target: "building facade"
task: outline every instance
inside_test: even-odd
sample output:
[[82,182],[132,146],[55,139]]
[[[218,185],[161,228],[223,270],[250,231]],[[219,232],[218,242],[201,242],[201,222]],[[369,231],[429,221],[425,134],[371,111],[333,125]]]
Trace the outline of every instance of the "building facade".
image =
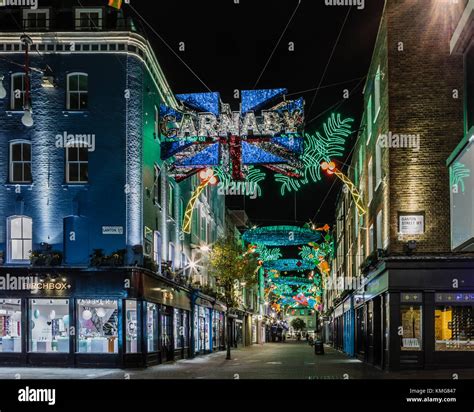
[[208,293],[215,288],[215,282],[207,272],[205,262],[212,243],[224,233],[225,199],[212,188],[201,196],[191,235],[183,234],[182,227],[184,209],[196,185],[192,180],[177,184],[167,173],[167,164],[160,160],[158,109],[161,103],[174,107],[176,102],[152,49],[131,16],[95,1],[84,1],[80,8],[73,2],[43,1],[37,10],[16,7],[0,8],[0,79],[5,93],[0,89],[0,337],[0,364],[121,367],[150,365],[223,349],[225,345],[224,306]]
[[[466,103],[469,84],[465,84],[465,65],[462,55],[465,45],[460,47],[461,27],[472,1],[453,2],[402,0],[386,0],[385,7],[364,92],[365,109],[361,128],[347,173],[362,194],[367,214],[359,216],[350,193],[342,192],[338,201],[335,232],[337,251],[329,286],[325,296],[326,320],[330,326],[333,345],[350,354],[384,369],[459,367],[473,363],[474,256],[472,252],[472,228],[465,224],[473,220],[472,197],[469,190],[472,184],[462,167],[468,168],[470,136],[467,130],[470,115]],[[464,42],[471,38],[463,32]]]

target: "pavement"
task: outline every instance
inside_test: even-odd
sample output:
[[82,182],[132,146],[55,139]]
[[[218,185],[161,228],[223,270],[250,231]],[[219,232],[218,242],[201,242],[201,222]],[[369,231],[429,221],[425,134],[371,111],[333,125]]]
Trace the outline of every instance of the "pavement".
[[474,379],[474,369],[405,371],[389,373],[349,357],[329,347],[325,348],[326,352],[324,356],[316,356],[313,349],[305,342],[288,341],[284,343],[270,343],[232,350],[232,361],[225,360],[226,353],[222,352],[143,369],[122,370],[118,369],[76,369],[54,368],[0,368],[0,379],[39,379],[43,380],[56,379],[218,379],[312,379],[318,380],[329,379],[453,379],[453,374],[457,374],[459,379]]

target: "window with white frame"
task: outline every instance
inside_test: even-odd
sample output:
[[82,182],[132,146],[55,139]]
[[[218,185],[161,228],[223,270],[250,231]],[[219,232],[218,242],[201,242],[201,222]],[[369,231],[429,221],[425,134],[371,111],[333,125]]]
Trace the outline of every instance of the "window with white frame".
[[30,217],[22,216],[14,216],[7,219],[7,234],[8,240],[7,261],[10,263],[18,263],[29,262],[30,256],[32,249],[32,220]]
[[175,246],[173,243],[169,243],[169,254],[168,258],[171,263],[171,266],[174,271],[175,267]]
[[85,73],[70,73],[67,77],[67,110],[75,111],[86,110],[88,107],[88,75]]
[[185,211],[184,205],[184,201],[183,198],[180,197],[179,202],[179,214],[178,218],[179,222],[183,222]]
[[162,201],[162,180],[161,171],[160,167],[156,164],[154,166],[154,177],[153,192],[153,196],[154,204],[157,205],[161,205]]
[[27,76],[23,73],[15,73],[11,75],[11,110],[16,111],[20,111],[24,110],[25,105],[26,89],[25,81]]
[[[161,269],[162,255],[162,243],[161,236],[160,232],[156,231],[155,230],[154,234],[153,255],[154,261]],[[161,270],[158,271],[161,272]]]
[[374,226],[372,223],[369,228],[369,246],[368,244],[369,250],[369,254],[373,253],[374,251]]
[[75,24],[76,30],[83,30],[87,31],[100,30],[102,29],[102,22],[103,12],[101,8],[79,8],[75,10]]
[[381,108],[381,68],[379,64],[375,78],[374,90],[375,106],[375,111],[374,122],[376,121],[380,112]]
[[382,249],[384,248],[383,241],[384,241],[383,236],[383,212],[384,211],[380,210],[377,215],[376,223],[377,239],[376,238],[377,249]]
[[175,219],[175,209],[174,192],[174,188],[172,184],[173,183],[169,183],[168,188],[168,216],[173,219]]
[[358,238],[359,236],[359,214],[357,208],[355,208],[354,211],[354,226],[355,232],[354,230],[355,236],[355,238]]
[[373,125],[373,116],[372,95],[370,95],[367,106],[366,114],[367,126],[367,145],[370,143],[372,135]]
[[89,148],[82,144],[78,144],[66,148],[66,183],[88,183],[89,153]]
[[376,190],[382,182],[382,145],[380,137],[376,144],[375,165],[375,178]]
[[50,13],[49,9],[41,9],[31,10],[27,9],[23,11],[23,26],[25,30],[49,30]]
[[202,216],[201,219],[201,239],[202,241],[207,243],[207,220],[205,216]]
[[31,143],[26,141],[18,141],[10,143],[10,168],[9,179],[10,183],[32,183],[31,164]]
[[155,114],[154,119],[154,139],[157,140],[160,138],[160,134],[159,125],[160,124],[159,119],[159,110],[157,106],[155,106],[154,109]]
[[373,160],[371,157],[368,162],[368,198],[369,204],[372,202],[374,194],[373,177]]

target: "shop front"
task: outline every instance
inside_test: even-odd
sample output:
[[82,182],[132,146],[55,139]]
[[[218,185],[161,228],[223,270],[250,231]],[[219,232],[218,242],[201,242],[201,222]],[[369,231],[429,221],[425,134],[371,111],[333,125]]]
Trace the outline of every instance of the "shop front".
[[423,260],[399,261],[387,261],[384,268],[369,280],[363,289],[354,294],[355,318],[355,352],[362,360],[379,367],[390,370],[409,369],[459,368],[474,364],[474,274],[474,265],[470,260],[454,259],[440,262]]
[[187,292],[171,286],[148,274],[133,270],[88,271],[76,269],[38,270],[32,271],[22,268],[4,268],[0,274],[0,365],[86,367],[126,367],[151,365],[173,359],[173,305],[185,311],[190,309],[190,302]]

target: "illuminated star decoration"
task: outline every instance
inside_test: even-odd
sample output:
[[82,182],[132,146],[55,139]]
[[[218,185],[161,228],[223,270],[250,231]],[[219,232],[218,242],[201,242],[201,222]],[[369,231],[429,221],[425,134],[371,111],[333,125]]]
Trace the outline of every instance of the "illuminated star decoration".
[[297,178],[279,174],[275,175],[275,180],[281,184],[281,194],[284,195],[300,189],[311,182],[316,183],[322,180],[320,169],[320,164],[324,161],[329,162],[334,158],[342,156],[344,153],[347,137],[351,135],[353,119],[349,118],[342,120],[340,114],[333,113],[323,125],[323,133],[317,132],[314,135],[306,133],[304,141],[304,152],[301,158],[303,163],[302,178]]
[[219,93],[182,94],[175,96],[182,106],[179,110],[162,105],[160,109],[161,160],[174,159],[170,168],[170,174],[179,182],[209,167],[221,169],[217,172],[225,182],[228,177],[237,182],[245,180],[253,167],[263,167],[286,176],[299,178],[302,165],[300,158],[303,152],[304,100],[285,101],[286,89],[242,91],[241,112],[232,112],[229,106],[221,102]]

